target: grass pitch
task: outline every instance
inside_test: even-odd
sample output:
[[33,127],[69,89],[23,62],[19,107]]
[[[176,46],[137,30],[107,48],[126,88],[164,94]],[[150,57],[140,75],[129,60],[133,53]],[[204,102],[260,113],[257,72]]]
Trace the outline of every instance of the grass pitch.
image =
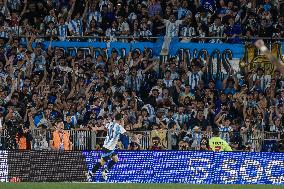
[[96,184],[98,183],[0,183],[0,189],[282,189],[284,188],[283,184],[282,186],[268,185],[201,185],[181,184],[124,184],[118,183],[114,184],[104,183]]

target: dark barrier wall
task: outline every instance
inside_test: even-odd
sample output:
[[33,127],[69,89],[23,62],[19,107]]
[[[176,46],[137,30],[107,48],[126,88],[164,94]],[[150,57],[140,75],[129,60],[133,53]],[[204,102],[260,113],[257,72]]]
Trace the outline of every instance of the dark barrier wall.
[[63,152],[49,151],[8,151],[8,178],[19,177],[21,181],[38,182],[45,181],[50,182],[65,181],[69,181],[86,182],[86,175],[85,177],[86,170],[86,162],[82,152],[78,151]]
[[[284,184],[284,153],[261,153],[233,152],[217,153],[211,152],[189,151],[118,151],[120,162],[109,171],[109,182],[126,182],[149,183],[172,183],[235,184]],[[14,177],[18,177],[23,181],[37,182],[44,181],[68,181],[85,182],[86,178],[85,174],[87,170],[91,170],[95,163],[98,161],[100,153],[97,151],[86,151],[82,152],[78,151],[63,152],[45,151],[28,151],[24,152],[16,151],[0,151],[0,181],[7,181]],[[100,171],[96,176],[96,181],[100,181]]]

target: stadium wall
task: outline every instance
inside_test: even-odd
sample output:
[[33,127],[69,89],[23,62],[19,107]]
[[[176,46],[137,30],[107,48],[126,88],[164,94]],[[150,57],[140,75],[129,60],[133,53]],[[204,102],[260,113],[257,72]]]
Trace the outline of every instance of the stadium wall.
[[[284,185],[284,153],[266,153],[244,152],[226,152],[222,153],[191,151],[118,151],[120,162],[109,172],[109,182],[142,183],[183,183],[206,184],[267,184]],[[0,151],[0,181],[8,182],[15,178],[28,182],[86,182],[86,172],[91,169],[98,160],[100,155],[100,151],[72,151],[66,152],[44,151]],[[96,176],[96,181],[99,181],[100,175],[99,171]]]

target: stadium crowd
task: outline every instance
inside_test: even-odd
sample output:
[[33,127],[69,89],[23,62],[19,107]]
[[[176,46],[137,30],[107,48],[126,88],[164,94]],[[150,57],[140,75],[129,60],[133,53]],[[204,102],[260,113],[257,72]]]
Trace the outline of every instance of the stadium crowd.
[[[45,1],[39,0],[0,0],[0,16],[1,30],[0,36],[8,40],[12,36],[23,36],[22,40],[26,41],[25,37],[29,37],[33,35],[45,37],[43,39],[66,40],[67,36],[80,37],[75,40],[82,40],[101,41],[108,40],[115,41],[119,37],[131,37],[127,40],[152,40],[148,37],[168,36],[171,37],[179,37],[182,42],[193,41],[218,43],[222,42],[241,43],[244,41],[241,37],[248,39],[256,37],[283,37],[283,26],[284,20],[281,11],[283,6],[280,1],[272,0],[218,0],[165,0],[161,1],[157,0],[73,0],[49,0]],[[80,36],[88,36],[99,37],[91,39],[83,38]],[[205,37],[212,37],[212,39],[199,39]]]
[[[148,51],[142,52],[134,51],[121,58],[115,49],[108,58],[103,53],[95,57],[93,53],[86,55],[79,49],[75,56],[70,56],[60,48],[44,47],[41,43],[31,44],[43,40],[51,40],[108,41],[151,40],[151,36],[181,37],[182,42],[190,41],[219,43],[223,42],[242,43],[245,38],[283,36],[284,19],[279,12],[277,2],[271,1],[222,0],[218,1],[210,0],[182,0],[147,1],[133,0],[125,1],[97,0],[19,1],[0,0],[0,80],[1,84],[0,95],[0,133],[7,133],[4,149],[27,149],[34,148],[34,141],[48,137],[42,134],[46,130],[52,130],[51,143],[41,144],[41,149],[51,148],[56,150],[62,148],[71,149],[72,143],[68,130],[86,130],[96,132],[97,136],[102,136],[106,133],[103,125],[106,119],[110,119],[118,112],[123,113],[126,131],[151,131],[152,139],[150,149],[181,149],[208,150],[208,142],[206,136],[210,136],[212,129],[218,127],[221,132],[221,137],[228,142],[234,150],[260,151],[261,145],[252,145],[252,141],[263,138],[263,132],[274,132],[270,137],[283,137],[284,109],[284,85],[281,73],[275,71],[273,75],[265,75],[262,67],[242,73],[242,77],[238,78],[234,70],[230,70],[228,75],[223,79],[221,87],[216,87],[215,79],[206,80],[208,59],[194,58],[189,62],[172,58],[164,62],[150,57]],[[140,139],[142,134],[121,138],[121,149],[141,149]],[[197,39],[193,37],[219,37],[208,39]],[[36,127],[39,131],[35,136],[31,131]],[[99,38],[85,38],[81,36],[102,36]],[[58,124],[59,120],[63,120],[63,124]],[[123,39],[117,37],[131,37]],[[67,38],[71,36],[78,38]]]

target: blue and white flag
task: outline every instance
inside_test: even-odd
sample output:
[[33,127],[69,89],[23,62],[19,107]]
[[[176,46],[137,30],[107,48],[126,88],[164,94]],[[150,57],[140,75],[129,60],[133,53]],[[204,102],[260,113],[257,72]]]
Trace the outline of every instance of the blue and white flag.
[[215,12],[216,8],[216,1],[214,0],[202,0],[201,3],[202,7],[207,10],[213,12]]

